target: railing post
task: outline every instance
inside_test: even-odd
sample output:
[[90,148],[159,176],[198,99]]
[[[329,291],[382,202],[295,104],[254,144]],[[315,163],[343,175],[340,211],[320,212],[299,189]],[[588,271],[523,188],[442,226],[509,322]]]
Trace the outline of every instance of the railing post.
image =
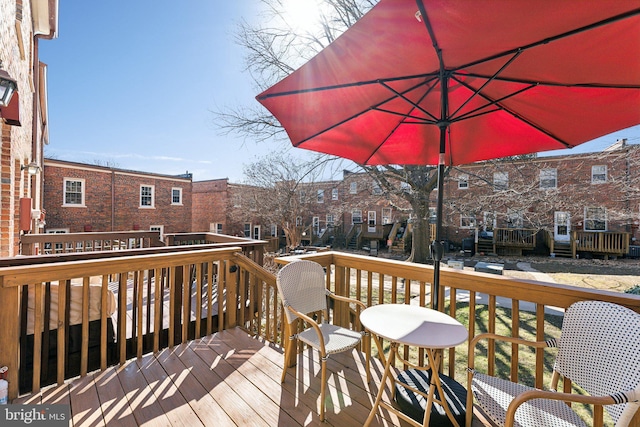
[[[334,301],[333,323],[340,326],[349,327],[349,308],[348,303],[338,301]],[[335,266],[335,294],[342,296],[349,296],[349,292],[346,285],[346,271],[345,267],[341,267]],[[330,266],[326,267],[330,269]]]
[[8,383],[8,397],[9,401],[18,397],[18,389],[19,383],[18,379],[19,357],[19,323],[20,315],[19,292],[20,288],[16,286],[9,287],[7,288],[3,287],[3,278],[0,276],[0,300],[3,306],[0,310],[0,325],[4,325],[2,333],[0,335],[0,366],[8,366],[7,378]]

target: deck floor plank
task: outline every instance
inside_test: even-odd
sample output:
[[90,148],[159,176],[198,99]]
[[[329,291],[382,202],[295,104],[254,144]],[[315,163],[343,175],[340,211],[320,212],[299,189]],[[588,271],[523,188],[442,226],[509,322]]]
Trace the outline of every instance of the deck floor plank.
[[[214,427],[253,426],[260,427],[317,426],[352,427],[361,426],[368,415],[378,389],[383,367],[379,360],[374,359],[371,366],[372,380],[367,384],[364,356],[356,350],[329,357],[326,417],[326,423],[319,422],[320,363],[317,352],[305,349],[298,355],[297,365],[289,369],[285,383],[280,383],[284,359],[282,349],[270,343],[251,337],[240,328],[228,330],[135,359],[127,361],[123,366],[111,367],[105,371],[90,373],[86,377],[73,379],[60,386],[51,386],[38,393],[16,399],[13,403],[30,404],[70,403],[74,427],[97,426],[210,426]],[[371,426],[402,426],[407,425],[394,414],[380,410]],[[392,401],[388,384],[384,397],[387,402]],[[474,420],[474,427],[483,425]]]
[[99,401],[95,407],[100,410],[106,425],[116,425],[124,427],[136,427],[138,424],[133,414],[133,411],[126,397],[126,394],[118,378],[117,372],[118,368],[109,368],[103,372],[97,372],[92,375],[97,392]]

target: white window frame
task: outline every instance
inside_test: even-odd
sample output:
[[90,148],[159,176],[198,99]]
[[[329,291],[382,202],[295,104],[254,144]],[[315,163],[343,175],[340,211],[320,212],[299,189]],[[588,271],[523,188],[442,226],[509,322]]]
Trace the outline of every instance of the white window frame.
[[[597,206],[586,206],[584,209],[584,230],[594,232],[603,232],[608,230],[607,211],[605,207]],[[594,211],[600,211],[602,214],[602,218],[592,214],[596,214],[596,212]],[[596,222],[601,223],[603,228],[595,228]]]
[[306,191],[304,190],[300,190],[299,195],[299,199],[300,203],[305,203],[306,195]]
[[259,225],[254,225],[252,228],[252,238],[255,240],[260,240],[261,238],[261,226]]
[[334,218],[333,214],[326,214],[326,223],[327,227],[329,226],[333,226],[334,224]]
[[[86,207],[85,202],[85,196],[86,184],[85,179],[79,178],[63,178],[63,202],[62,206],[67,207]],[[80,183],[81,187],[81,192],[80,190],[81,198],[81,203],[67,203],[67,183],[76,182]],[[77,194],[76,192],[71,194]]]
[[388,207],[384,208],[382,208],[382,225],[391,224],[392,222],[392,208]]
[[331,196],[332,200],[337,201],[339,197],[339,190],[337,188],[333,188],[335,189],[332,189]]
[[493,177],[493,185],[494,191],[503,191],[508,189],[509,187],[509,177],[508,172],[494,172]]
[[223,228],[223,224],[221,223],[210,223],[210,232],[217,234],[223,234],[222,232]]
[[[358,209],[353,209],[351,213],[351,219],[352,224],[361,223],[362,223],[362,210]],[[358,218],[361,220],[357,222],[356,223],[355,219]]]
[[460,216],[460,228],[463,229],[475,229],[476,225],[476,220],[475,216],[461,213]]
[[[151,209],[155,208],[155,187],[154,185],[144,184],[140,184],[139,200],[140,206],[139,204],[139,208],[144,209]],[[150,205],[147,205],[143,204],[143,197],[149,197],[150,199]],[[150,195],[146,195],[142,193],[144,188],[149,188],[150,190]]]
[[164,238],[164,225],[151,225],[150,227],[150,231],[158,231],[160,236],[159,235],[161,242]]
[[462,189],[465,190],[469,188],[469,175],[467,174],[462,174],[458,175],[458,189]]
[[349,192],[351,194],[357,194],[357,182],[352,182],[350,183]]
[[303,224],[302,219],[303,218],[299,216],[297,217],[296,218],[296,225],[297,227],[301,227]]
[[276,237],[278,236],[278,232],[277,225],[275,224],[271,224],[270,227],[270,236],[272,237]]
[[381,195],[383,192],[381,187],[379,183],[374,181],[372,184],[372,194],[375,195]]
[[248,238],[252,237],[251,236],[252,230],[251,223],[244,223],[243,226],[243,237]]
[[539,185],[540,189],[557,189],[557,168],[545,168],[540,170],[539,181]]
[[320,189],[318,190],[317,191],[317,203],[322,204],[320,203],[324,203],[324,190]]
[[606,183],[608,179],[608,170],[607,165],[593,165],[591,169],[591,184],[599,184]]
[[[173,187],[171,190],[171,205],[178,205],[182,206],[183,204],[182,192],[182,188],[178,187]],[[173,199],[175,199],[175,195],[176,191],[178,196],[178,200],[177,202]]]

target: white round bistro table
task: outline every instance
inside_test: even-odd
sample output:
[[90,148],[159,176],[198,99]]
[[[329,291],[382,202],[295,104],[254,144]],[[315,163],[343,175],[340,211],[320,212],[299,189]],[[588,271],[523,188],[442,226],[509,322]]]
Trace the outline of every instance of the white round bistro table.
[[[380,406],[399,415],[403,419],[413,425],[426,427],[429,423],[432,403],[436,400],[444,409],[454,426],[459,426],[446,402],[438,374],[439,359],[434,356],[434,350],[455,347],[468,339],[468,329],[455,319],[445,313],[419,306],[404,304],[380,304],[365,309],[360,315],[360,320],[364,327],[374,334],[390,341],[390,352],[385,362],[385,369],[374,405],[364,425],[369,426]],[[392,362],[395,356],[402,360],[397,350],[400,344],[424,348],[428,356],[429,364],[432,374],[423,423],[419,424],[382,400],[387,378],[390,377]],[[435,393],[436,388],[441,399],[435,399]]]

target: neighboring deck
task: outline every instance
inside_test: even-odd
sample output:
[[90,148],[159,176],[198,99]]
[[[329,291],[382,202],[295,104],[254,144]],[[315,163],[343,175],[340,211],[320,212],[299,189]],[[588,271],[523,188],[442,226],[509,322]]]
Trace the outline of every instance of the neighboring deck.
[[[364,355],[356,351],[329,358],[329,382],[326,424],[320,423],[317,410],[319,405],[320,367],[316,351],[304,350],[297,360],[303,361],[304,371],[298,366],[290,370],[284,384],[280,384],[283,356],[280,348],[250,337],[241,329],[235,328],[152,354],[129,361],[121,367],[114,367],[69,381],[63,385],[46,388],[40,394],[21,397],[13,402],[25,404],[70,404],[74,426],[116,425],[121,426],[154,425],[178,426],[292,426],[327,425],[343,427],[363,425],[372,405],[384,367],[378,359],[372,360],[372,383],[366,384]],[[401,426],[398,417],[382,409],[372,426]],[[311,365],[313,376],[308,373]]]

